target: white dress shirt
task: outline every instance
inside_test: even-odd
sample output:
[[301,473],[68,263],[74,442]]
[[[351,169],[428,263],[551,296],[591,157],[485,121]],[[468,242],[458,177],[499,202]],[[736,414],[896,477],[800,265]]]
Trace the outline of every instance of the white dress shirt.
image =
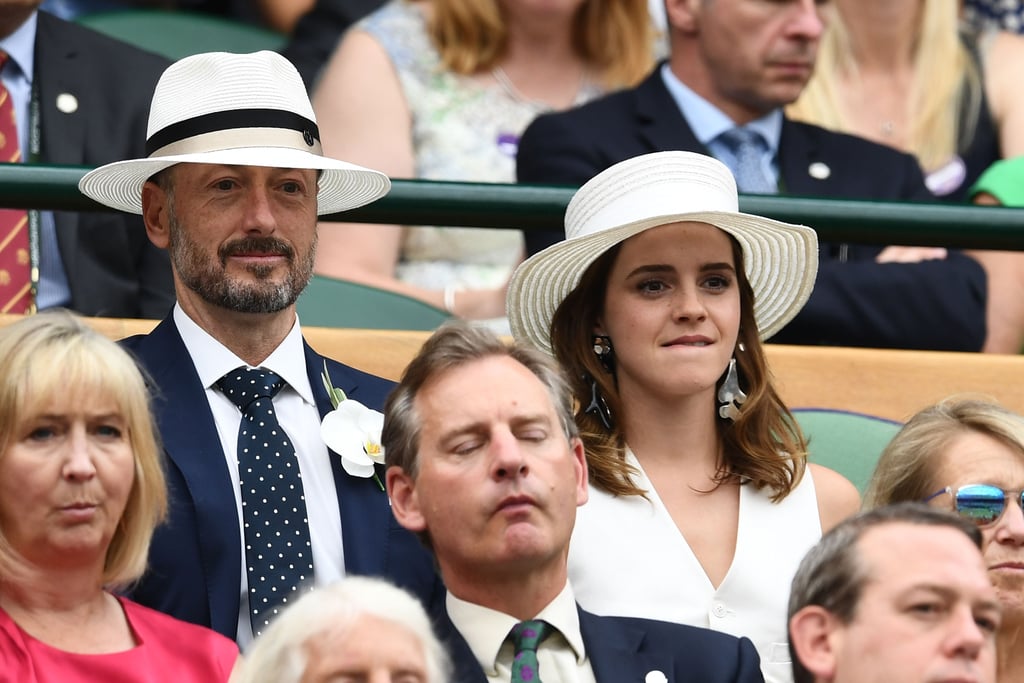
[[[596,683],[580,630],[577,604],[568,581],[562,591],[534,619],[545,621],[558,630],[540,643],[537,654],[540,679],[547,683]],[[447,611],[454,625],[463,636],[482,668],[489,681],[496,683],[510,683],[514,649],[509,633],[519,620],[501,612],[464,601],[448,593],[446,600]]]

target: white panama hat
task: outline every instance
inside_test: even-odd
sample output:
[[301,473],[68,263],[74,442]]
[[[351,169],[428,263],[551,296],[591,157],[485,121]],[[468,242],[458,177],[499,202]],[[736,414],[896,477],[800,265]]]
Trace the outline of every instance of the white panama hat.
[[268,50],[247,54],[216,52],[197,54],[178,60],[164,71],[154,91],[147,129],[146,158],[109,163],[85,174],[78,184],[81,192],[104,205],[140,215],[142,186],[154,174],[177,163],[201,163],[319,170],[318,215],[333,213],[365,205],[387,194],[391,181],[381,172],[323,156],[314,112],[303,83],[294,66],[284,57]]
[[706,222],[732,235],[742,248],[744,271],[755,295],[754,314],[762,340],[773,336],[800,311],[811,293],[818,268],[817,239],[814,229],[739,212],[736,181],[726,166],[714,158],[690,152],[668,151],[639,156],[613,165],[581,186],[569,203],[565,217],[566,239],[532,256],[515,269],[510,281],[507,298],[507,309],[513,337],[528,341],[550,354],[550,325],[557,307],[578,284],[584,271],[608,249],[650,228],[682,221]]

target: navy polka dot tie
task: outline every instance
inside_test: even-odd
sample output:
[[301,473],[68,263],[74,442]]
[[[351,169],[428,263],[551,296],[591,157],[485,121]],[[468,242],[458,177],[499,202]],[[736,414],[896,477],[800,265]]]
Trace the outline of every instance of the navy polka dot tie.
[[511,672],[511,683],[541,683],[537,654],[537,650],[541,642],[553,633],[553,628],[547,622],[539,620],[522,621],[514,626],[510,633],[514,647],[514,655]]
[[278,421],[272,399],[285,384],[284,380],[269,370],[240,367],[224,376],[217,384],[225,396],[238,406],[242,413],[238,437],[237,458],[241,492],[250,616],[253,633],[257,636],[285,606],[299,587],[312,584],[313,570],[310,537],[301,477],[294,447]]

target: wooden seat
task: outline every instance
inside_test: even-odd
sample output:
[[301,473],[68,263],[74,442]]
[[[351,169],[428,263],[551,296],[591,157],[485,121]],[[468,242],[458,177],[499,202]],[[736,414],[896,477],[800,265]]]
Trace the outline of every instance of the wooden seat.
[[[781,396],[810,438],[811,460],[840,471],[862,490],[882,448],[902,422],[921,409],[955,393],[976,393],[995,400],[1012,410],[1024,414],[1024,356],[985,354],[770,345],[765,350]],[[396,381],[431,332],[427,331],[302,327],[307,340],[320,353],[376,375]],[[114,339],[151,330],[157,321],[145,320],[90,318],[90,323]],[[0,326],[20,316],[0,316]]]

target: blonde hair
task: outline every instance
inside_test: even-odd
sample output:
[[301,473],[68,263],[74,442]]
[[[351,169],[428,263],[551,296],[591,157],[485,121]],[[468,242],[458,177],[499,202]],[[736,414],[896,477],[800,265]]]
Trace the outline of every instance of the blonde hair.
[[[167,496],[156,429],[150,408],[148,390],[143,375],[128,352],[87,325],[80,317],[67,311],[47,311],[15,322],[0,329],[0,459],[4,458],[21,424],[44,410],[58,397],[78,403],[94,400],[99,396],[112,399],[126,422],[129,442],[134,456],[134,478],[125,509],[107,550],[102,579],[105,586],[122,589],[140,577],[145,570],[150,541],[156,527],[166,516]],[[6,581],[18,582],[30,568],[9,543],[4,530],[0,525],[0,576]]]
[[[647,0],[586,0],[574,18],[571,41],[576,53],[599,72],[602,85],[608,88],[620,88],[636,84],[652,69],[655,37]],[[432,0],[429,24],[429,33],[446,67],[459,74],[472,74],[495,67],[505,54],[507,37],[506,26],[498,0]]]
[[[924,0],[917,34],[913,39],[913,80],[907,95],[909,132],[905,142],[906,151],[915,155],[926,173],[941,168],[955,154],[968,146],[979,116],[983,94],[983,85],[975,60],[961,38],[959,30],[958,4],[947,0]],[[828,17],[828,24],[821,41],[814,73],[798,100],[787,108],[787,113],[793,118],[841,131],[850,132],[839,102],[839,89],[844,78],[856,77],[858,69],[849,32],[836,6],[821,9]]]
[[448,680],[449,660],[442,645],[433,632],[430,621],[423,607],[412,595],[382,579],[358,576],[351,576],[306,594],[286,609],[254,643],[243,659],[237,683],[300,683],[309,664],[306,644],[313,638],[329,629],[342,629],[346,632],[355,627],[361,616],[372,616],[402,626],[418,639],[423,649],[427,676],[426,683],[443,683]]
[[988,399],[964,395],[955,395],[920,411],[907,422],[886,447],[881,455],[865,492],[863,507],[869,509],[903,501],[921,501],[944,483],[933,481],[936,468],[941,464],[940,455],[954,438],[963,434],[976,433],[988,436],[1004,444],[1024,459],[1024,417]]

